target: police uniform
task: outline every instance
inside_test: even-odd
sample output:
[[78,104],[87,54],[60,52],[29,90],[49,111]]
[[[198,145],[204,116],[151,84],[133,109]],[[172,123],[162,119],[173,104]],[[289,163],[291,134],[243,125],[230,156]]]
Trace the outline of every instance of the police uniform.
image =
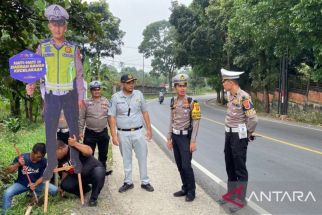
[[[172,142],[173,150],[176,163],[181,177],[182,183],[182,189],[173,195],[177,197],[186,195],[186,201],[190,201],[194,200],[195,196],[195,181],[194,174],[191,163],[192,156],[192,152],[190,152],[190,143],[195,143],[198,131],[200,118],[201,117],[200,110],[201,109],[197,110],[197,116],[193,116],[194,106],[200,105],[195,101],[194,101],[189,97],[185,96],[182,100],[177,97],[171,99],[171,106],[170,123],[168,135],[167,139]],[[188,80],[188,75],[180,74],[174,77],[174,84],[186,84]]]
[[[141,114],[148,111],[146,103],[142,93],[138,90],[133,90],[132,95],[125,95],[122,89],[113,95],[111,101],[111,105],[109,109],[108,115],[116,118],[117,136],[118,134],[120,151],[122,155],[125,177],[123,186],[119,190],[119,192],[124,192],[133,187],[132,172],[132,149],[134,149],[139,165],[141,187],[151,192],[155,189],[150,185],[150,179],[147,173],[147,156],[148,150],[147,143],[143,131],[143,116]],[[136,80],[131,74],[126,74],[121,77],[121,83],[129,82],[135,80]]]
[[[246,195],[248,178],[248,172],[246,166],[247,148],[250,136],[255,130],[258,120],[250,95],[239,88],[234,96],[231,92],[228,96],[227,112],[225,120],[225,157],[226,169],[228,177],[227,189],[229,193],[235,189],[241,189],[241,196],[235,200],[236,201],[240,200],[242,203],[246,203],[245,199]],[[237,80],[243,72],[233,72],[222,69],[221,72],[223,80]]]
[[[46,148],[48,160],[47,168],[44,173],[44,180],[50,180],[53,170],[57,166],[56,149],[56,138],[57,126],[62,109],[64,111],[66,120],[69,128],[70,135],[78,137],[79,133],[78,127],[79,109],[79,101],[83,100],[84,92],[83,73],[79,50],[74,43],[66,41],[59,45],[55,43],[54,39],[43,40],[36,51],[45,58],[47,71],[45,78],[41,84],[41,89],[44,94],[45,105],[44,112],[44,116],[46,132]],[[65,25],[66,21],[69,17],[67,11],[59,5],[54,4],[46,8],[45,15],[50,23],[54,23],[58,25]],[[73,148],[71,150],[71,158],[72,162],[75,167],[75,172],[80,174],[82,165],[79,159],[79,152]]]
[[[85,126],[84,139],[84,144],[88,145],[93,149],[93,155],[97,144],[98,147],[98,159],[103,165],[106,170],[106,164],[108,151],[109,137],[107,130],[108,118],[108,108],[109,104],[108,100],[104,97],[100,97],[99,99],[90,98],[85,100],[85,107],[80,110],[79,125],[79,129],[82,134]],[[96,88],[100,89],[102,84],[98,81],[92,81],[90,84],[90,90],[96,89]]]

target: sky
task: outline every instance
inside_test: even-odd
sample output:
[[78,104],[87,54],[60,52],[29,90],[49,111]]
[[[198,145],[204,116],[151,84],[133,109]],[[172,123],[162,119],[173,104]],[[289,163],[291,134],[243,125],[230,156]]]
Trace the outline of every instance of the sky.
[[[121,19],[120,28],[126,33],[123,39],[124,44],[122,48],[122,55],[116,56],[114,57],[114,61],[111,57],[103,61],[105,63],[119,68],[120,62],[124,62],[125,66],[133,66],[139,69],[143,69],[143,58],[142,54],[138,53],[137,47],[139,46],[143,39],[142,33],[146,26],[153,22],[158,21],[169,18],[170,14],[171,0],[107,0],[107,2],[113,15]],[[151,70],[150,59],[144,59],[144,71],[148,71]],[[178,0],[178,2],[182,4],[189,5],[193,0]]]

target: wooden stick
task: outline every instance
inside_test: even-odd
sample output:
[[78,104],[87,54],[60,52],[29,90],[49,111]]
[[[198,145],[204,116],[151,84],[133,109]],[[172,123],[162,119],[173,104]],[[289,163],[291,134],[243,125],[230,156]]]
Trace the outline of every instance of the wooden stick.
[[44,213],[47,213],[48,205],[48,195],[49,185],[49,181],[46,181],[45,183],[45,187],[44,202]]
[[25,215],[30,215],[30,214],[32,210],[32,206],[30,204],[27,208],[26,213],[25,211]]
[[82,180],[81,175],[82,174],[78,173],[78,177],[79,189],[80,195],[81,205],[84,205],[84,196],[83,191]]

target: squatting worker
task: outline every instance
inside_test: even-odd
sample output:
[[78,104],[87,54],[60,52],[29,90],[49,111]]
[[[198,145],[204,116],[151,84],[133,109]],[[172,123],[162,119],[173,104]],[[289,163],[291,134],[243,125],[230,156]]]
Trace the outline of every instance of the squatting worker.
[[[93,154],[94,156],[96,145],[98,146],[98,159],[106,170],[106,164],[108,152],[109,137],[107,129],[108,121],[108,110],[109,102],[106,98],[101,95],[101,82],[96,80],[91,82],[89,86],[91,94],[91,98],[85,100],[85,106],[80,110],[79,123],[80,138],[83,139],[84,135],[84,143],[92,148]],[[109,175],[112,171],[108,171],[105,175]],[[83,131],[85,126],[85,132]],[[83,132],[85,133],[83,136]]]
[[[84,92],[83,73],[80,52],[74,43],[65,40],[64,34],[67,30],[67,21],[69,16],[66,10],[59,5],[53,4],[46,8],[45,15],[49,21],[48,26],[53,38],[42,41],[36,51],[44,57],[46,62],[47,72],[45,77],[41,84],[41,91],[44,92],[44,114],[46,134],[46,148],[48,160],[47,166],[44,172],[43,179],[46,181],[52,177],[53,169],[57,166],[56,149],[56,137],[57,127],[61,112],[63,109],[69,130],[69,135],[78,137],[79,133],[78,122],[79,114],[79,110],[84,104],[83,98]],[[79,152],[72,147],[71,150],[71,160],[77,174],[81,172],[81,163],[78,156]],[[36,84],[26,85],[27,94],[32,96]]]
[[187,89],[188,76],[185,74],[177,74],[173,79],[174,86],[176,91],[177,95],[171,99],[171,104],[170,123],[168,135],[167,140],[167,147],[171,150],[173,149],[175,159],[177,167],[181,177],[182,185],[181,190],[172,194],[176,197],[186,196],[185,200],[189,202],[193,201],[195,198],[195,188],[196,190],[194,174],[191,164],[192,154],[196,149],[196,139],[199,127],[199,123],[201,116],[200,107],[197,101],[193,101],[192,98],[186,95]]
[[[240,88],[238,82],[239,76],[244,72],[234,72],[221,69],[224,90],[228,92],[228,107],[225,122],[225,157],[226,169],[228,177],[227,189],[228,193],[236,191],[242,194],[238,196],[231,195],[230,198],[239,203],[239,206],[234,204],[229,207],[230,212],[235,212],[242,208],[247,204],[246,200],[246,196],[248,177],[248,172],[246,166],[247,149],[248,143],[254,139],[252,135],[257,125],[258,120],[251,98],[248,93],[247,93]],[[226,199],[222,199],[217,202],[222,205],[227,203]]]
[[147,157],[148,149],[146,140],[143,133],[143,123],[145,123],[147,140],[151,140],[152,136],[152,130],[147,106],[142,93],[138,90],[134,90],[134,82],[136,79],[130,74],[126,74],[121,77],[122,90],[116,93],[112,96],[111,105],[109,109],[110,122],[110,126],[113,144],[115,145],[119,145],[123,159],[124,173],[125,173],[124,184],[120,187],[119,192],[121,193],[133,188],[134,187],[132,179],[132,149],[134,149],[139,165],[141,188],[150,192],[154,191],[154,189],[147,174]]

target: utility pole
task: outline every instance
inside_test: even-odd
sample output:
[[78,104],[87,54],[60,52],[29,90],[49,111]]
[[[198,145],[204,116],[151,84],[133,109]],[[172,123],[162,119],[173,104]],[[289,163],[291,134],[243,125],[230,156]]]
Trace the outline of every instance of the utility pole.
[[144,95],[144,77],[145,79],[144,75],[145,77],[144,70],[144,53],[143,56],[143,74],[142,87],[142,92]]
[[288,54],[286,54],[286,55],[282,57],[281,68],[281,73],[280,90],[280,111],[281,115],[287,115],[288,109]]

